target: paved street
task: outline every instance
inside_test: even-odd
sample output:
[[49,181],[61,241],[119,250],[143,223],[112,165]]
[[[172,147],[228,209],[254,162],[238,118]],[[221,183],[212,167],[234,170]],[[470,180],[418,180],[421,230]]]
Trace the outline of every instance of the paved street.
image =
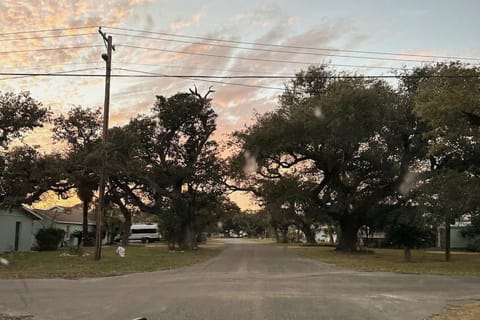
[[149,319],[240,319],[244,320],[267,319],[369,319],[421,319],[451,304],[458,304],[480,298],[480,277],[452,277],[409,275],[352,271],[298,257],[285,249],[265,244],[258,244],[238,239],[226,240],[224,253],[205,263],[184,269],[104,278],[72,280],[0,280],[0,313],[33,314],[36,319],[92,319],[119,320],[145,316]]

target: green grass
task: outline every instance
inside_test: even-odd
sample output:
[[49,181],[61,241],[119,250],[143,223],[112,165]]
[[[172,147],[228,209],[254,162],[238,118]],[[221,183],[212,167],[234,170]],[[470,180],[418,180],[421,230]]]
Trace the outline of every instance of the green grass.
[[93,255],[93,248],[85,248],[86,256],[62,256],[69,252],[65,250],[42,252],[25,252],[0,255],[9,261],[8,266],[0,265],[0,279],[25,278],[73,278],[107,276],[119,275],[129,273],[155,271],[183,267],[204,261],[217,255],[223,249],[219,247],[210,247],[188,252],[169,252],[165,245],[131,245],[126,248],[126,255],[124,259],[115,255],[115,247],[103,247],[102,252],[102,259],[94,262]]
[[293,251],[302,256],[352,269],[364,271],[375,271],[405,273],[424,274],[453,275],[461,275],[480,276],[480,254],[472,254],[464,253],[452,254],[450,262],[445,262],[443,253],[436,253],[428,252],[421,250],[412,250],[412,262],[408,263],[403,261],[403,250],[389,249],[374,249],[372,253],[347,253],[337,252],[331,247],[309,247],[289,246]]
[[257,238],[250,237],[246,238],[242,238],[252,242],[263,243],[268,244],[275,243],[275,240],[271,238]]

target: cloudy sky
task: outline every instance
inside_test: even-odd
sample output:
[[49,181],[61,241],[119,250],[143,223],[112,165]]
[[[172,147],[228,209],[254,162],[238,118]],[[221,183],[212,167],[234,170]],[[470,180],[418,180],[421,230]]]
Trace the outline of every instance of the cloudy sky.
[[[339,70],[377,75],[390,74],[394,68],[411,67],[426,61],[445,61],[424,56],[446,56],[480,58],[480,43],[478,39],[480,2],[475,0],[469,1],[335,1],[232,1],[114,0],[105,1],[81,0],[1,0],[0,5],[0,73],[0,92],[29,90],[35,98],[51,108],[57,114],[66,111],[74,105],[97,107],[103,105],[104,79],[91,77],[17,77],[4,73],[28,73],[61,72],[85,74],[104,74],[104,64],[100,55],[106,51],[97,26],[112,36],[116,49],[113,56],[113,74],[162,74],[187,76],[204,75],[276,75],[289,76],[311,64],[329,62]],[[216,138],[223,139],[229,133],[251,122],[255,112],[261,113],[274,108],[277,97],[286,80],[258,79],[219,80],[229,84],[178,78],[113,78],[111,90],[111,125],[121,125],[139,113],[148,113],[157,95],[169,95],[186,90],[196,84],[200,91],[206,91],[210,85],[214,87],[213,105],[219,116]],[[26,141],[41,144],[45,151],[54,148],[50,140],[50,132],[45,129],[34,132]],[[30,32],[26,31],[72,28],[78,29],[49,32]],[[287,47],[253,45],[248,43],[283,45]],[[348,50],[344,51],[315,50],[311,48]],[[392,53],[388,55],[372,54],[371,51]],[[204,40],[199,38],[226,40],[230,42]],[[469,63],[480,63],[473,58]]]

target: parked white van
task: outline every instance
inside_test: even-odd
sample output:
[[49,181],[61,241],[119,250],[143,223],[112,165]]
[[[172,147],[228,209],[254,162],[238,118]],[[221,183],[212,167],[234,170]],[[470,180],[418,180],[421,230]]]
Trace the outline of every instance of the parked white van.
[[132,224],[130,230],[129,241],[139,240],[143,243],[147,243],[160,240],[160,235],[158,229],[158,225],[156,224]]

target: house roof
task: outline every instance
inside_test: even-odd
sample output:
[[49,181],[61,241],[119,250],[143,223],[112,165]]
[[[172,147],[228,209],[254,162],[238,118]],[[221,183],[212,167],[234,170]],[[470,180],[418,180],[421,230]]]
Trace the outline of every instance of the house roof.
[[22,206],[21,208],[24,213],[31,218],[35,220],[42,220],[42,216],[41,216],[34,211],[32,209],[25,206]]
[[[35,213],[43,217],[45,217],[57,223],[74,224],[82,224],[83,220],[83,214],[82,205],[80,204],[72,207],[55,206],[51,208],[46,210],[38,209],[33,209]],[[95,225],[94,213],[89,210],[88,219],[88,225]]]

